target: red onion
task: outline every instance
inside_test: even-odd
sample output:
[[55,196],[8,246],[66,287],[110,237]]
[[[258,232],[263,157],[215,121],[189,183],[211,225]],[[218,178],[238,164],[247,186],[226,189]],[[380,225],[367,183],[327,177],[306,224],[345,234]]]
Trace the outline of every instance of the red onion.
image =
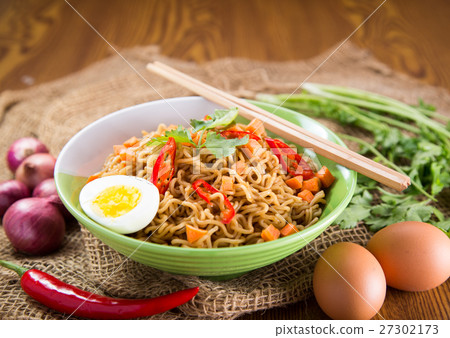
[[3,221],[4,231],[15,249],[20,252],[33,255],[42,255],[50,253],[58,249],[61,245],[63,241],[65,233],[65,222],[63,217],[56,206],[48,198],[26,198],[17,201],[8,209],[4,216]]
[[10,170],[14,173],[17,169],[24,159],[33,154],[38,153],[48,153],[48,149],[42,142],[35,138],[31,137],[25,137],[17,140],[11,145],[7,153],[7,163]]
[[60,198],[58,194],[54,194],[47,197],[45,198],[56,207],[57,207],[60,212],[66,221],[70,221],[74,219],[72,215],[67,209],[64,205]]
[[47,153],[37,153],[39,154],[34,154],[28,157],[21,163],[16,172],[16,179],[22,182],[26,185],[31,189],[34,189],[37,185],[43,181],[48,178],[52,178],[54,173],[54,168],[56,160],[53,156]]
[[4,215],[7,209],[16,201],[20,199],[25,198],[30,196],[30,191],[27,186],[23,183],[19,181],[15,180],[9,180],[0,183],[0,219]]
[[48,178],[43,181],[36,186],[33,191],[32,196],[33,197],[47,197],[53,195],[57,195],[57,192],[54,178]]
[[73,217],[63,204],[58,195],[54,178],[50,178],[43,181],[34,188],[32,196],[35,197],[47,197],[59,210],[63,216],[66,221],[70,221]]

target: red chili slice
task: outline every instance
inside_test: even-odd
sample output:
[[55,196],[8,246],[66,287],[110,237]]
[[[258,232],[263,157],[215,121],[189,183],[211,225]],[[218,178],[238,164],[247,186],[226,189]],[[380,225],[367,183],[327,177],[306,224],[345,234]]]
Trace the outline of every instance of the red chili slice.
[[233,138],[242,138],[246,136],[249,136],[250,139],[254,139],[259,141],[260,139],[258,136],[250,132],[242,131],[226,130],[219,133],[223,136],[228,139]]
[[283,169],[293,176],[302,175],[304,179],[308,179],[314,177],[314,173],[310,166],[302,158],[302,156],[283,142],[279,140],[270,138],[265,138],[265,140],[273,152],[277,157]]
[[200,179],[193,182],[193,187],[197,194],[209,204],[211,203],[210,196],[215,193],[221,193],[224,198],[224,204],[226,208],[223,210],[221,212],[222,219],[221,220],[225,225],[231,222],[235,215],[235,211],[233,206],[226,196],[221,192],[209,184],[205,180]]
[[176,144],[174,137],[169,137],[167,143],[163,146],[157,159],[154,166],[152,176],[152,182],[158,189],[160,194],[164,194],[167,190],[170,182],[174,174],[175,168]]

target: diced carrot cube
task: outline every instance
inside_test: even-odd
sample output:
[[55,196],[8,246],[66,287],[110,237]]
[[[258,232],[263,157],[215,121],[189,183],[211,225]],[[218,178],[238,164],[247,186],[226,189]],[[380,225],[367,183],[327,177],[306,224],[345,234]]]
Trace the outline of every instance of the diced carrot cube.
[[326,166],[322,166],[322,168],[314,175],[319,178],[323,186],[323,187],[327,188],[331,186],[333,183],[335,179],[335,177],[334,177]]
[[119,154],[122,161],[133,161],[135,160],[135,156],[134,152],[128,151],[124,150],[126,151],[123,151]]
[[283,228],[280,232],[282,236],[288,236],[293,234],[299,232],[299,231],[295,225],[288,223],[287,225],[283,227]]
[[237,125],[233,125],[233,126],[227,128],[226,130],[229,131],[245,131],[242,128]]
[[254,118],[247,126],[245,129],[245,131],[252,133],[258,136],[265,134],[265,129],[264,125],[262,121],[256,118]]
[[299,194],[298,192],[298,197],[302,197],[301,198],[309,203],[314,199],[314,195],[308,190],[302,190]]
[[306,180],[304,180],[302,186],[301,190],[308,190],[312,193],[314,194],[320,191],[321,189],[321,182],[319,178],[317,177],[313,177],[313,178]]
[[265,241],[270,241],[278,239],[280,235],[280,231],[271,224],[261,232],[261,236],[264,240]]
[[123,151],[126,149],[124,145],[113,145],[113,149],[114,155],[118,155]]
[[[262,147],[258,141],[254,139],[249,139],[249,142],[242,147],[244,147],[250,151],[251,155],[255,155],[259,149],[263,148]],[[248,155],[247,153],[246,155]]]
[[287,180],[286,183],[287,185],[293,189],[301,189],[302,187],[303,180],[303,176],[299,175]]
[[138,138],[134,136],[130,138],[123,143],[123,145],[127,148],[134,146],[135,144],[139,142]]
[[231,168],[236,171],[236,172],[238,175],[242,175],[245,172],[247,164],[243,161],[239,160],[233,164]]
[[223,192],[229,192],[234,190],[233,178],[228,176],[223,176],[222,178],[222,182],[220,191]]
[[186,225],[186,231],[187,239],[189,243],[193,243],[200,239],[202,237],[207,234],[207,230],[201,229],[196,228],[189,225]]

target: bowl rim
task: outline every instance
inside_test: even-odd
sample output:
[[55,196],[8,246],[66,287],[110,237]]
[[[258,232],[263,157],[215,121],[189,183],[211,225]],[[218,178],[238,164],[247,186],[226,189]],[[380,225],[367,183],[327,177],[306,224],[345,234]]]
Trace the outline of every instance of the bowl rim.
[[[58,178],[61,166],[61,160],[62,156],[79,137],[85,132],[113,116],[124,114],[139,107],[159,104],[163,101],[166,102],[203,100],[209,101],[199,96],[187,96],[151,101],[127,107],[116,111],[102,117],[91,123],[76,133],[65,145],[62,149],[56,161],[54,173],[57,191],[63,203],[68,209],[72,215],[76,217],[79,222],[92,233],[91,226],[97,232],[99,232],[108,237],[110,241],[117,241],[124,245],[135,248],[130,257],[142,247],[159,251],[162,254],[170,254],[174,255],[181,253],[188,254],[194,256],[202,256],[207,252],[217,254],[243,254],[249,251],[254,252],[261,251],[265,251],[270,247],[273,249],[280,246],[284,246],[292,242],[300,241],[304,241],[306,245],[310,243],[310,240],[305,239],[313,233],[321,234],[347,206],[353,196],[357,183],[357,174],[354,170],[346,169],[350,172],[349,180],[351,180],[349,191],[344,199],[342,199],[338,206],[333,210],[327,216],[311,226],[304,229],[290,236],[283,237],[274,241],[259,243],[256,245],[247,245],[235,247],[207,248],[197,248],[179,247],[154,243],[141,240],[121,234],[115,232],[95,222],[85,215],[79,212],[66,197],[62,193]],[[303,119],[309,120],[314,123],[319,125],[336,140],[332,140],[342,146],[347,147],[343,141],[332,131],[322,124],[309,117],[290,109],[263,102],[252,100],[246,100],[254,104],[266,106],[278,111],[297,114],[301,115]],[[88,225],[83,223],[88,220]]]

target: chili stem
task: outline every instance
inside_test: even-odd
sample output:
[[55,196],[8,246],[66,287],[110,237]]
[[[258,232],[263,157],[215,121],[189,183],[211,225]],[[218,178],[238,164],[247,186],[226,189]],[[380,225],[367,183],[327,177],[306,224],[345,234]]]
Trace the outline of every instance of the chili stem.
[[0,265],[5,267],[16,272],[21,278],[22,276],[28,269],[25,268],[10,262],[2,260],[0,260]]

